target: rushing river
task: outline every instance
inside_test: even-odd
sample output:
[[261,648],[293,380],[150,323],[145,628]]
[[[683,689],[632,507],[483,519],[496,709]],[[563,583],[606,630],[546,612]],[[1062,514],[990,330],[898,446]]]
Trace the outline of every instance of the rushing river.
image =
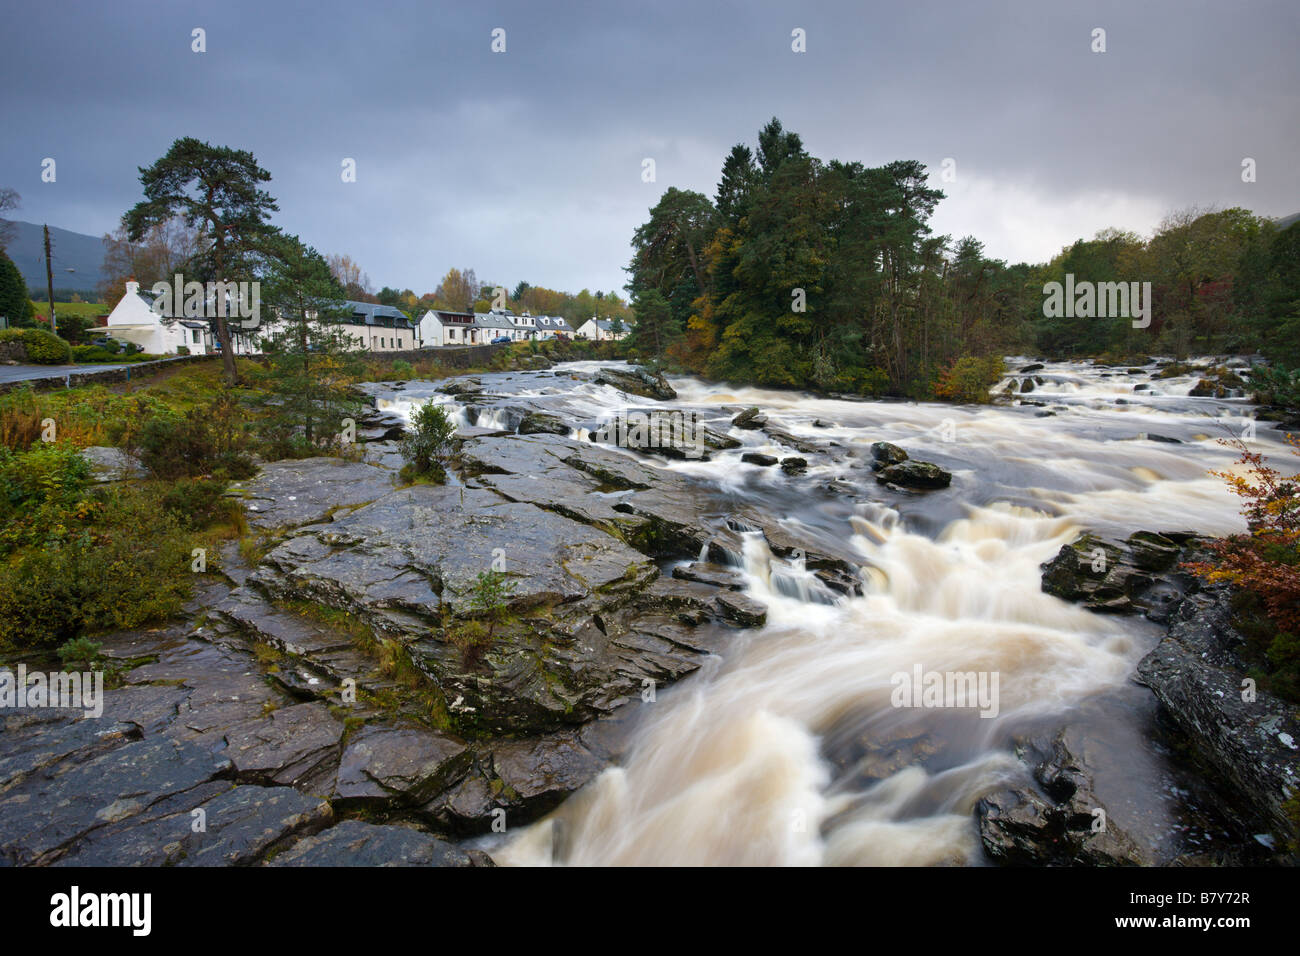
[[[744,451],[795,454],[760,431],[730,430],[745,446],[704,461],[659,461],[817,541],[833,554],[853,553],[866,570],[863,596],[817,603],[778,583],[801,573],[752,540],[742,558],[748,593],[769,606],[766,627],[738,634],[722,655],[642,708],[627,756],[546,819],[491,847],[497,861],[518,864],[974,864],[983,859],[971,812],[982,795],[1026,779],[1012,742],[1017,734],[1073,724],[1087,728],[1108,810],[1120,825],[1140,820],[1156,860],[1228,837],[1190,810],[1180,777],[1150,738],[1153,698],[1129,678],[1161,632],[1145,619],[1096,615],[1040,591],[1040,566],[1084,530],[1123,537],[1138,529],[1219,534],[1243,529],[1237,501],[1208,470],[1232,470],[1236,453],[1216,440],[1243,435],[1251,408],[1244,399],[1189,398],[1196,377],[1157,378],[1155,365],[1140,370],[1050,363],[1032,374],[1042,382],[1012,405],[974,406],[832,400],[797,392],[725,387],[688,378],[671,380],[680,397],[667,405],[697,409],[719,431],[742,407],[757,406],[785,431],[829,448],[798,477],[739,461]],[[622,408],[654,404],[593,383],[544,372],[480,376],[488,390],[553,410],[588,429]],[[996,674],[997,715],[981,717],[975,709],[891,707],[894,674],[927,671]],[[951,488],[915,496],[890,492],[871,481],[869,445],[882,439],[953,472]],[[453,401],[414,381],[404,391],[383,393],[379,404],[406,413],[424,400]],[[881,751],[862,742],[917,741],[898,767],[878,765]],[[1254,445],[1272,458],[1284,454],[1280,433],[1260,422]],[[456,405],[462,425],[499,426],[491,410],[469,417]],[[597,363],[573,363],[555,371],[590,372]]]

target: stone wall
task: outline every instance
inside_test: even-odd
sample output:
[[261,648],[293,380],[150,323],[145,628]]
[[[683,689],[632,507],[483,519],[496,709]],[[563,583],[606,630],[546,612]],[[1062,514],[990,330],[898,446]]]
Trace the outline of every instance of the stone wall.
[[119,368],[91,371],[78,371],[78,366],[64,366],[58,370],[62,373],[54,376],[0,383],[0,394],[28,386],[37,391],[45,391],[96,384],[116,384],[142,378],[148,378],[169,367],[196,362],[219,360],[219,355],[193,355],[135,363]]

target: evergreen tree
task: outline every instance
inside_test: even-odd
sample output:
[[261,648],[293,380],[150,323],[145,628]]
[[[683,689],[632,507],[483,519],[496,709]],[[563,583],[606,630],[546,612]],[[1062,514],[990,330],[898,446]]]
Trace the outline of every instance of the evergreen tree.
[[341,321],[349,317],[350,309],[344,302],[344,291],[333,276],[326,260],[314,249],[303,245],[296,237],[280,235],[269,241],[261,308],[276,318],[267,345],[270,356],[268,371],[270,388],[276,399],[266,426],[273,443],[284,454],[312,455],[339,441],[345,419],[357,415],[362,407],[350,386],[361,370],[361,358]]

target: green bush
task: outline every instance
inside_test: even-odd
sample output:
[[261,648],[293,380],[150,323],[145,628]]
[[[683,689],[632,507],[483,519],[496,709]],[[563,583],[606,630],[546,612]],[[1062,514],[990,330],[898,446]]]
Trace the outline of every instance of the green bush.
[[413,430],[401,442],[401,453],[408,465],[403,471],[415,476],[429,476],[439,483],[445,480],[445,472],[442,462],[456,429],[444,405],[429,402],[418,408],[412,417]]
[[37,364],[70,364],[72,360],[71,347],[68,342],[49,332],[41,329],[23,329],[23,343],[26,349],[28,361]]
[[104,364],[116,362],[119,357],[100,346],[86,345],[76,345],[71,348],[72,358],[75,362],[85,364]]
[[157,413],[146,420],[134,440],[136,453],[144,467],[155,477],[169,479],[202,474],[208,471],[217,451],[215,437],[204,413],[196,408],[182,415],[169,410]]
[[1278,405],[1294,409],[1300,408],[1300,369],[1290,370],[1283,366],[1266,366],[1258,365],[1251,368],[1250,384],[1255,400],[1262,404]]
[[176,613],[191,590],[191,540],[172,516],[159,514],[153,494],[143,488],[98,489],[84,519],[69,513],[65,533],[39,547],[31,547],[0,564],[0,649],[54,647],[90,634],[137,627]]
[[220,518],[230,515],[237,506],[223,495],[227,486],[224,481],[209,479],[181,478],[172,483],[162,495],[160,502],[163,512],[174,517],[181,526],[191,529],[200,529],[208,527]]
[[1003,361],[999,356],[981,357],[967,356],[956,361],[940,375],[933,389],[936,398],[959,403],[987,403],[991,400],[990,389],[1003,377],[1005,370]]
[[414,368],[409,362],[399,359],[393,362],[390,369],[391,373],[395,378],[402,379],[409,379],[414,377],[416,373]]
[[88,485],[91,468],[74,447],[61,444],[36,443],[29,451],[16,453],[5,447],[0,447],[0,560],[14,548],[58,538],[65,528],[65,514],[75,509]]

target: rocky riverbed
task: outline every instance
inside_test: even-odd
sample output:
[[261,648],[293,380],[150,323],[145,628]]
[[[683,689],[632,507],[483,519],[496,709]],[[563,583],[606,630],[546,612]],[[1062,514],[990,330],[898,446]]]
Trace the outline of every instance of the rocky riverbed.
[[[1233,505],[1203,473],[1228,461],[1207,432],[1247,411],[1240,398],[1193,393],[1204,371],[1163,379],[1156,363],[1115,383],[1116,370],[1049,365],[1010,378],[1000,409],[862,402],[709,386],[612,365],[585,364],[367,388],[376,406],[359,424],[360,455],[270,463],[233,489],[248,515],[250,539],[215,556],[184,618],[147,632],[113,635],[104,642],[119,677],[98,720],[47,710],[7,711],[0,746],[0,859],[15,865],[479,865],[550,862],[1218,863],[1271,861],[1284,820],[1282,785],[1296,774],[1294,709],[1262,697],[1245,712],[1229,699],[1239,668],[1217,596],[1176,572],[1195,534],[1234,529]],[[915,666],[1001,674],[1000,716],[989,722],[966,712],[890,707],[890,676]],[[417,404],[445,402],[461,428],[448,484],[402,486],[396,441]],[[602,421],[629,408],[687,411],[703,426],[699,445],[600,442]],[[510,593],[487,641],[473,595],[479,574],[502,570]],[[130,479],[131,462],[96,452],[105,480]],[[723,835],[707,821],[722,806],[737,823]],[[1255,810],[1233,810],[1243,792]]]

